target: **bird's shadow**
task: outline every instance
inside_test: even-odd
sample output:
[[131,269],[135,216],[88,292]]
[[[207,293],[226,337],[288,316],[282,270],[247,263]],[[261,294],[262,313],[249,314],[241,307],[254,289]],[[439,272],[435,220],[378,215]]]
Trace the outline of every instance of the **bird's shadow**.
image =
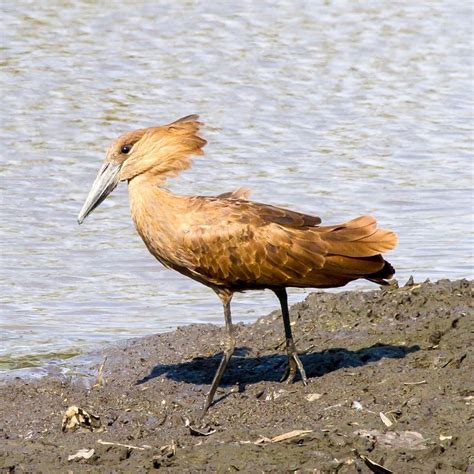
[[[403,358],[408,354],[420,350],[419,346],[402,346],[378,343],[372,346],[353,351],[342,348],[334,348],[320,352],[306,353],[300,356],[308,378],[318,377],[340,369],[359,367],[385,359]],[[275,354],[253,357],[246,357],[250,350],[245,347],[239,347],[235,352],[222,379],[220,386],[233,385],[239,382],[240,386],[265,381],[279,381],[284,373],[287,362],[287,354]],[[148,375],[137,381],[137,384],[143,384],[154,378],[164,376],[175,381],[196,384],[210,384],[223,354],[218,353],[210,357],[196,358],[190,361],[174,364],[157,364]]]

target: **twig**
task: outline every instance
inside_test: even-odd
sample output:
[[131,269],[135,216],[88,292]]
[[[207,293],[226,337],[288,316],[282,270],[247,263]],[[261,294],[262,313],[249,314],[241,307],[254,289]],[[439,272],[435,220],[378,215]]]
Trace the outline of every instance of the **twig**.
[[131,449],[143,450],[147,449],[145,447],[141,447],[119,443],[110,442],[99,439],[98,441],[97,439],[97,443],[104,445],[110,445],[124,447]]

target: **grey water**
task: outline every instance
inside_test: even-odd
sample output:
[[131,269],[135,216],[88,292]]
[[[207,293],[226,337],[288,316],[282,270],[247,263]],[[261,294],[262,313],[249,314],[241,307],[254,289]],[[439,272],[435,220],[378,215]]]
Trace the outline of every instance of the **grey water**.
[[[126,185],[122,185],[79,227],[75,219],[110,143],[119,134],[136,128],[162,124],[196,112],[206,124],[206,156],[195,158],[193,168],[168,184],[182,194],[217,194],[244,185],[251,189],[253,199],[320,215],[325,223],[339,223],[362,214],[375,214],[381,226],[395,230],[400,236],[400,246],[386,257],[395,267],[401,284],[412,274],[415,280],[472,277],[473,186],[473,12],[469,2],[435,1],[407,2],[329,0],[261,2],[196,1],[120,2],[6,0],[2,2],[1,43],[1,221],[1,332],[0,367],[4,370],[42,364],[47,358],[71,356],[93,346],[123,338],[171,330],[178,325],[199,322],[222,323],[221,306],[212,291],[161,266],[149,254],[135,232],[129,213]],[[235,321],[251,321],[279,306],[269,291],[236,296],[234,307]],[[357,281],[346,288],[368,289],[376,286]],[[291,291],[291,302],[302,299],[307,291]]]

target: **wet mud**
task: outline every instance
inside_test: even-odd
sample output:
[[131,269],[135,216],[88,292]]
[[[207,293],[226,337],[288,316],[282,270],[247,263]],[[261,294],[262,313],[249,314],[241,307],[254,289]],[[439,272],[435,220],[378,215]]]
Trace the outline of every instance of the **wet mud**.
[[[291,308],[294,336],[310,382],[305,387],[299,378],[290,386],[279,381],[285,371],[284,336],[281,318],[278,310],[249,325],[236,325],[237,350],[224,377],[215,402],[205,419],[209,436],[198,436],[186,425],[193,424],[219,362],[224,338],[224,328],[212,325],[191,325],[166,334],[140,338],[105,348],[95,364],[86,367],[80,364],[65,373],[61,370],[39,378],[9,377],[1,381],[0,472],[152,472],[270,472],[361,473],[379,472],[414,473],[474,472],[472,407],[474,402],[472,282],[441,280],[365,292],[351,291],[337,293],[315,292]],[[63,430],[63,416],[72,405],[81,411],[70,410]]]

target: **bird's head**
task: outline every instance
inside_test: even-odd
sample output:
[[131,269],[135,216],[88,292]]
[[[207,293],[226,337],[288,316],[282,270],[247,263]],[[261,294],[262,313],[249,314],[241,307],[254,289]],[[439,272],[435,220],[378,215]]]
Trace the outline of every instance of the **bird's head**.
[[105,161],[101,167],[82,208],[78,216],[79,224],[113,191],[120,181],[129,181],[140,175],[146,174],[164,179],[168,176],[176,175],[180,171],[189,168],[191,155],[201,154],[206,141],[197,135],[201,125],[197,115],[191,115],[180,119],[168,125],[141,129],[126,133],[114,141],[108,151]]

